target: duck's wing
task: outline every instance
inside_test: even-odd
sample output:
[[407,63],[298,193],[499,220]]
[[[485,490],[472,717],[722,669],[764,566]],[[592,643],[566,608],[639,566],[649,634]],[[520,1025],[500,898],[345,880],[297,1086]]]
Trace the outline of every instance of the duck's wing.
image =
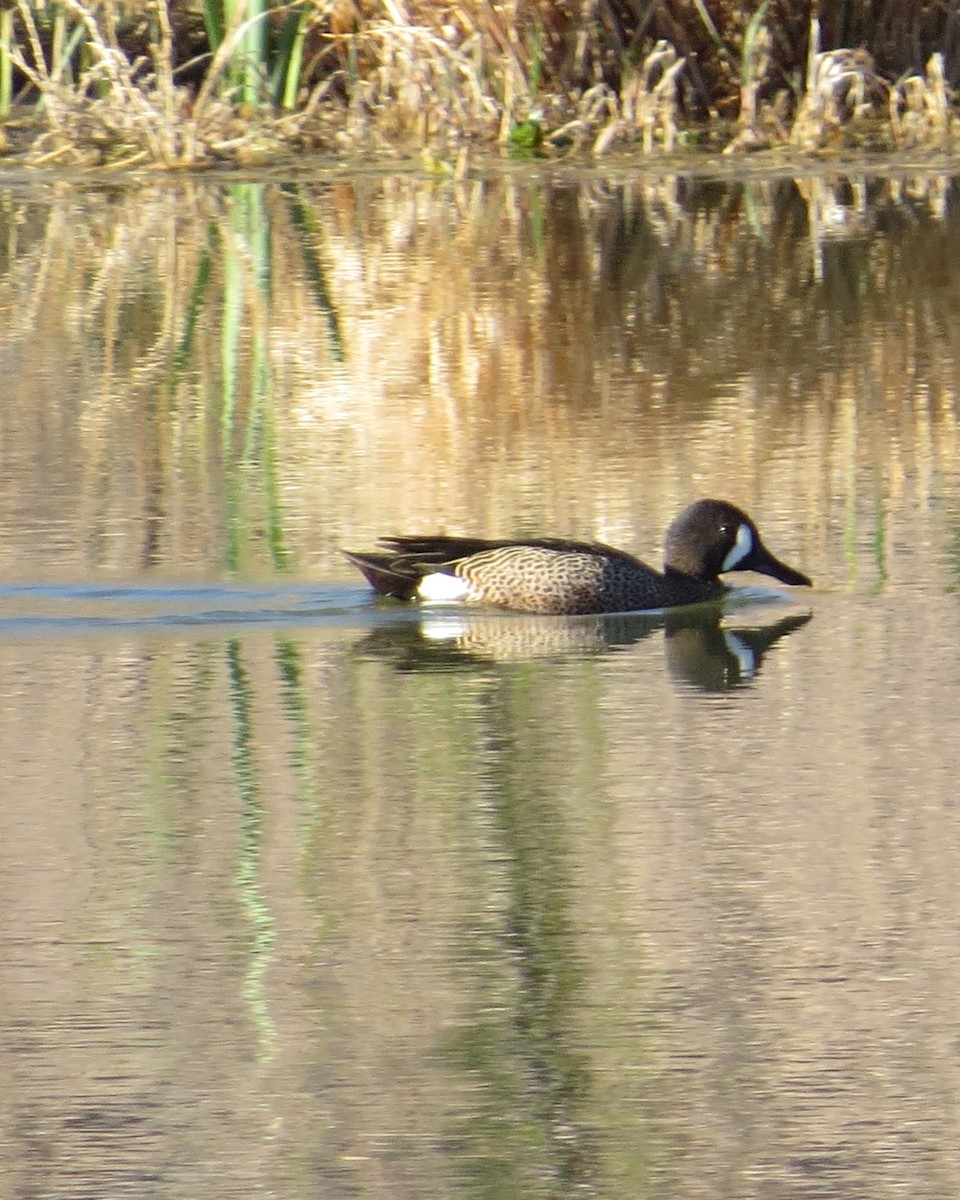
[[423,577],[433,572],[459,573],[457,567],[475,557],[492,551],[530,547],[568,555],[586,555],[608,563],[615,562],[643,566],[632,556],[598,542],[586,542],[557,538],[511,539],[486,539],[436,535],[396,535],[379,539],[384,551],[368,552],[340,551],[357,568],[377,593],[403,600],[412,600]]
[[[437,570],[452,572],[457,563],[488,551],[507,547],[532,544],[518,541],[438,536],[409,535],[405,536],[389,536],[378,539],[384,551],[368,552],[353,552],[341,548],[341,553],[358,568],[377,593],[405,600],[412,599],[423,576]],[[551,548],[560,548],[562,544],[559,540],[549,544]],[[541,540],[538,545],[549,545]]]
[[599,542],[583,541],[561,538],[540,538],[488,539],[438,535],[399,535],[380,538],[380,543],[398,559],[414,561],[430,566],[450,564],[489,551],[507,548],[521,549],[528,546],[560,552],[586,554],[604,558],[612,558],[636,561],[632,555]]

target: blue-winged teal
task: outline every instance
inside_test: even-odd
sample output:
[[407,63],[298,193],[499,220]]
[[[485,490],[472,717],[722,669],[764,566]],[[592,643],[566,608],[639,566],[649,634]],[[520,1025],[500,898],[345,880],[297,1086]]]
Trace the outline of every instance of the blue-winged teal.
[[587,614],[673,607],[719,597],[725,589],[718,576],[732,570],[758,571],[789,585],[811,586],[809,577],[777,560],[763,544],[754,522],[736,506],[719,500],[699,500],[677,517],[667,531],[662,574],[626,552],[601,544],[560,539],[492,540],[439,536],[399,536],[380,539],[387,553],[345,553],[378,593],[405,600],[416,599],[429,602],[478,602],[518,611],[545,614]]

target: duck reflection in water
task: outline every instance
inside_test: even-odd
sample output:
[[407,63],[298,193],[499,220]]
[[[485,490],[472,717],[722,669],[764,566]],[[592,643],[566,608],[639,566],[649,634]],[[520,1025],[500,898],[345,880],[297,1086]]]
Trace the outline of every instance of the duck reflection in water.
[[765,621],[749,622],[747,609],[738,615],[736,626],[724,623],[729,616],[719,603],[662,612],[564,618],[492,613],[465,609],[423,614],[420,620],[390,620],[371,631],[355,647],[359,656],[389,660],[399,672],[484,670],[492,664],[549,659],[562,660],[623,651],[662,629],[664,634],[667,669],[675,682],[711,693],[749,685],[758,674],[764,655],[781,639],[809,622],[812,613],[793,609],[770,620],[770,607],[764,607]]

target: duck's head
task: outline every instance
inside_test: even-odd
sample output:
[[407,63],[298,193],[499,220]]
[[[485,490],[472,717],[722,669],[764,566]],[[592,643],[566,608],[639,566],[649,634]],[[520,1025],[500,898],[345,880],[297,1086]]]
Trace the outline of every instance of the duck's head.
[[714,581],[723,573],[735,570],[760,572],[788,585],[811,586],[811,581],[807,576],[783,563],[770,553],[763,544],[756,526],[746,513],[726,501],[707,499],[694,503],[676,518],[667,531],[664,558],[665,569],[704,581]]

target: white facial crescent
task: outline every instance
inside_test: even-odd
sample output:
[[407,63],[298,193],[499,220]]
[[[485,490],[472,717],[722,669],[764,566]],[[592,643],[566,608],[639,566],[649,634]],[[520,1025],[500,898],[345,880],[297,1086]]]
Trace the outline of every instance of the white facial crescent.
[[721,568],[721,573],[735,569],[737,565],[752,552],[754,539],[750,528],[747,524],[742,522],[738,528],[736,539],[733,545],[723,561]]

